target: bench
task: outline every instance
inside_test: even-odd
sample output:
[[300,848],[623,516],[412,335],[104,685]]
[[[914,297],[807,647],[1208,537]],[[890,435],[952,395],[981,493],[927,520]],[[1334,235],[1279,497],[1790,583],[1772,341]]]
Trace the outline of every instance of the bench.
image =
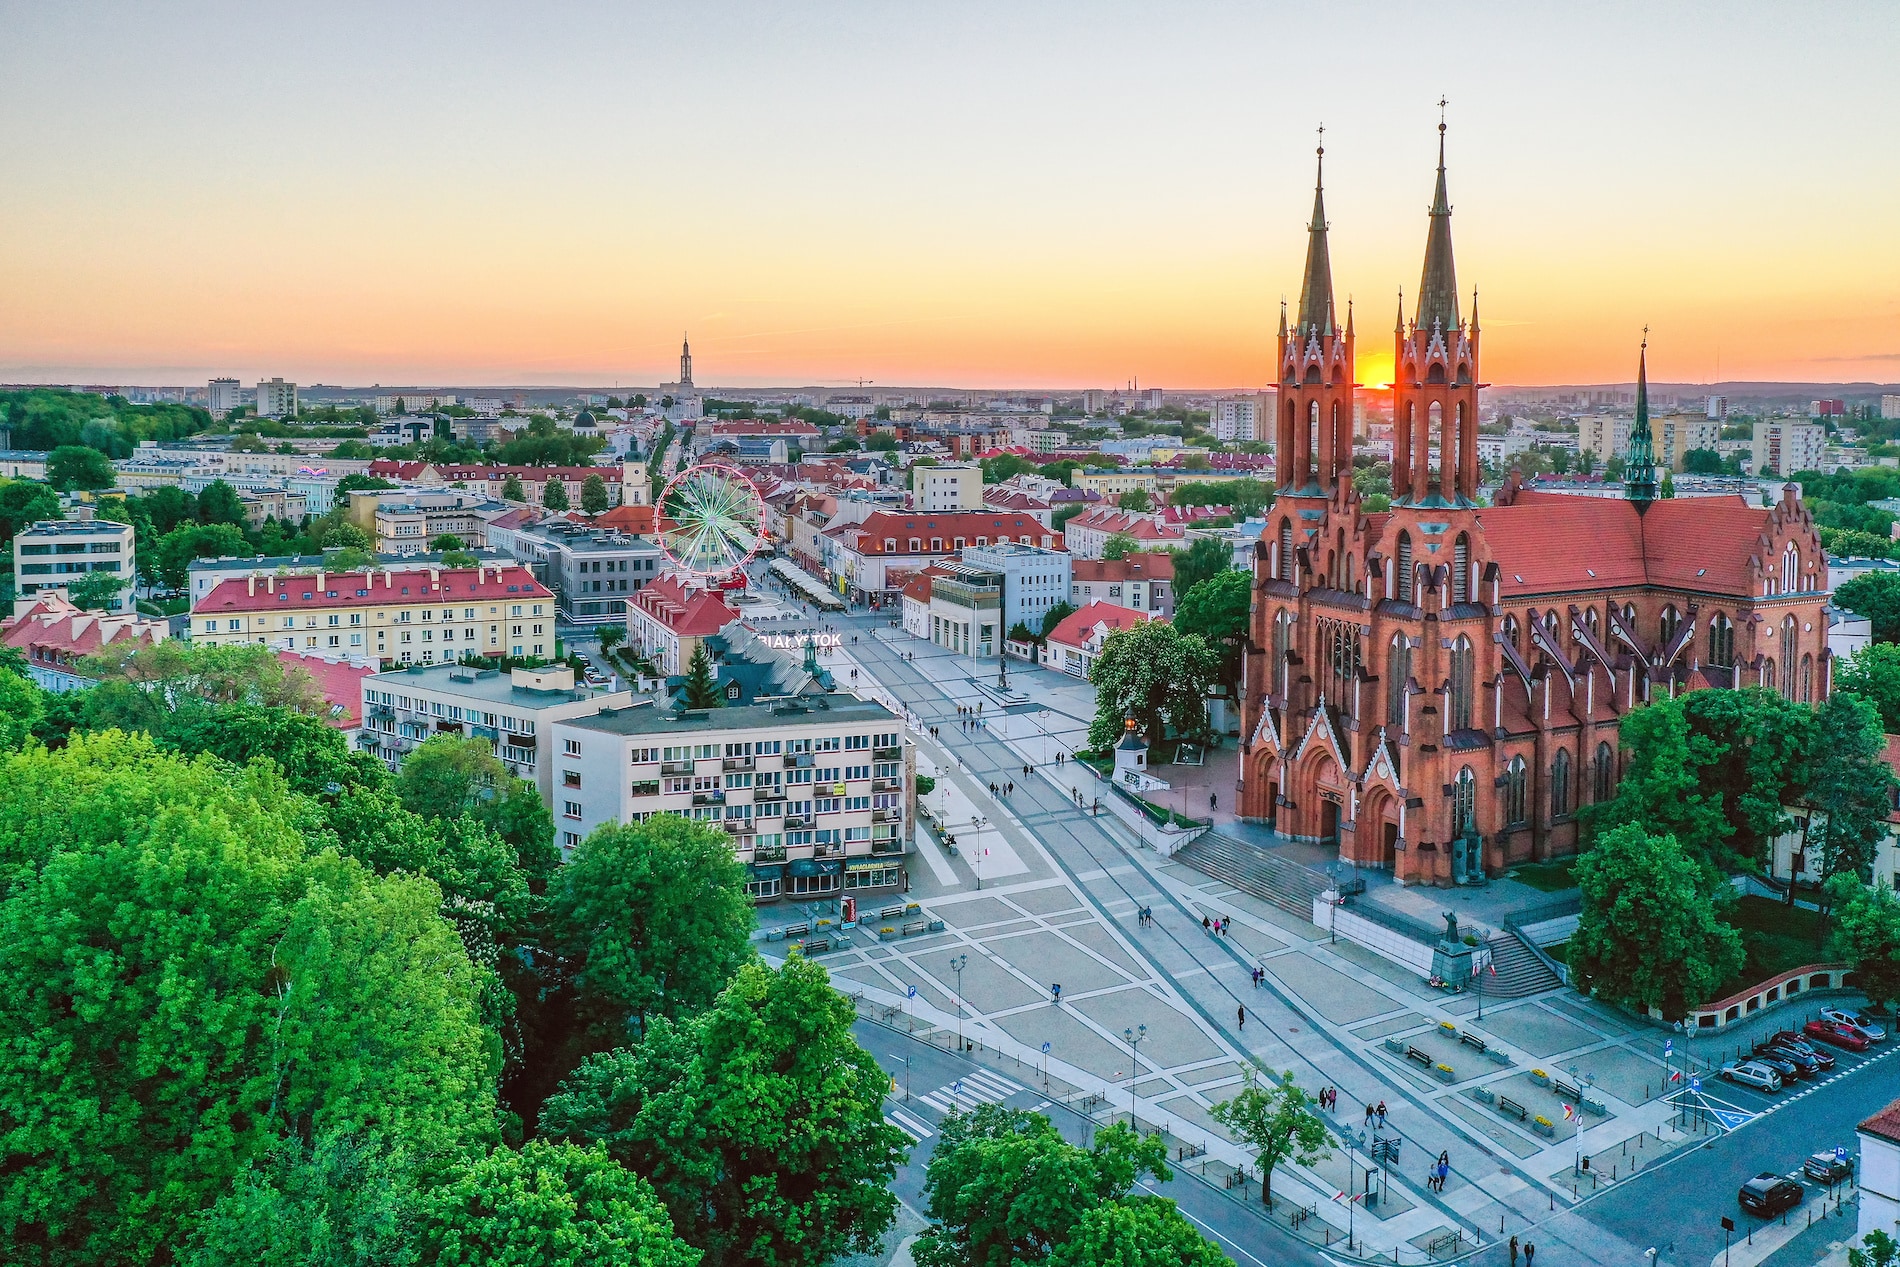
[[927,922],[923,920],[917,920],[903,924],[901,930],[901,935],[907,937],[921,934],[927,931]]
[[813,937],[808,939],[798,947],[803,955],[807,957],[828,952],[832,947],[831,939],[824,937]]
[[1405,1052],[1406,1058],[1428,1068],[1437,1063],[1433,1057],[1414,1046],[1408,1045]]
[[880,919],[894,919],[903,916],[907,908],[901,904],[883,907],[878,915]]
[[1461,1031],[1458,1040],[1461,1044],[1475,1048],[1478,1052],[1483,1053],[1487,1051],[1488,1045],[1484,1039],[1468,1031]]
[[1513,1117],[1520,1122],[1526,1121],[1529,1117],[1528,1108],[1507,1097],[1499,1097],[1496,1102],[1495,1108],[1501,1114]]
[[787,938],[803,936],[811,932],[811,927],[809,923],[801,923],[782,927],[778,931],[780,938]]
[[1582,1093],[1577,1087],[1553,1078],[1549,1088],[1552,1092],[1562,1098],[1573,1102],[1580,1101],[1583,1097]]

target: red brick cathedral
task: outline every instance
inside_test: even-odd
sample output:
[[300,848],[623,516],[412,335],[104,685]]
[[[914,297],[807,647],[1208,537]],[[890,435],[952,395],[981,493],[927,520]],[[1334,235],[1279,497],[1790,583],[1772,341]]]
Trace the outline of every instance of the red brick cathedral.
[[1480,336],[1475,289],[1468,322],[1460,317],[1441,126],[1439,163],[1415,314],[1394,330],[1392,509],[1368,514],[1353,486],[1354,335],[1351,311],[1340,325],[1331,280],[1322,188],[1317,188],[1296,322],[1282,314],[1278,343],[1277,496],[1256,552],[1251,642],[1246,658],[1242,814],[1296,838],[1336,844],[1341,857],[1412,883],[1449,885],[1576,849],[1579,808],[1610,797],[1620,774],[1619,720],[1647,700],[1689,689],[1764,685],[1799,700],[1820,700],[1829,688],[1824,555],[1814,525],[1791,485],[1776,507],[1751,506],[1741,497],[1658,499],[1647,420],[1646,353],[1639,361],[1638,401],[1624,497],[1614,499],[1531,492],[1513,475],[1486,506],[1479,497]]

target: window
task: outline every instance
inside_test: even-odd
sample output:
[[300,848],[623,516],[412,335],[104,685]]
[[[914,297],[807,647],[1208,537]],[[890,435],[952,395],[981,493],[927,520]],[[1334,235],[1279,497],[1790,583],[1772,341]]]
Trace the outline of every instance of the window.
[[1596,750],[1593,777],[1593,801],[1600,804],[1608,801],[1613,793],[1615,778],[1615,757],[1613,747],[1607,741],[1600,742]]
[[571,801],[563,801],[563,808],[564,818],[578,820],[582,815],[582,808],[580,803]]
[[1799,588],[1799,552],[1792,542],[1786,546],[1782,562],[1781,593],[1795,593]]
[[564,739],[564,753],[567,755],[577,756],[581,755],[581,744],[579,740],[573,739]]
[[1273,633],[1273,659],[1272,670],[1278,694],[1284,695],[1288,692],[1287,680],[1291,650],[1291,632],[1293,620],[1292,614],[1284,610],[1276,614]]
[[1461,533],[1455,541],[1452,568],[1452,602],[1457,604],[1470,602],[1470,575],[1469,540],[1466,534]]
[[1401,530],[1398,539],[1395,565],[1398,597],[1400,601],[1408,604],[1414,602],[1413,549],[1409,533]]
[[1452,833],[1454,837],[1464,835],[1468,828],[1475,827],[1475,777],[1470,767],[1466,766],[1460,770],[1453,784]]
[[1569,813],[1570,759],[1567,750],[1559,749],[1554,758],[1551,770],[1550,805],[1552,819],[1563,817]]
[[1472,727],[1475,664],[1472,645],[1466,636],[1461,635],[1453,644],[1450,659],[1449,692],[1447,730],[1464,730]]
[[1666,652],[1677,636],[1681,627],[1681,615],[1673,605],[1667,605],[1659,618],[1659,652]]
[[1527,766],[1523,758],[1519,756],[1513,758],[1507,765],[1505,773],[1505,819],[1508,826],[1522,826],[1526,821]]
[[1798,698],[1795,668],[1798,649],[1798,630],[1795,616],[1789,615],[1784,619],[1781,630],[1781,644],[1777,650],[1782,663],[1788,668],[1784,676],[1783,688],[1785,697],[1791,701]]
[[1282,522],[1279,533],[1277,568],[1277,579],[1288,581],[1293,580],[1293,531],[1290,519]]
[[1388,652],[1387,663],[1387,725],[1401,730],[1405,728],[1407,720],[1408,683],[1411,676],[1411,650],[1404,634],[1395,635]]

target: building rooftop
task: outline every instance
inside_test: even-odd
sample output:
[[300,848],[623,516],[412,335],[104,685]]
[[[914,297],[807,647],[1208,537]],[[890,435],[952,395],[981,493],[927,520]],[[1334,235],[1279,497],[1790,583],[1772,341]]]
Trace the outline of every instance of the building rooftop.
[[1900,1144],[1900,1100],[1896,1100],[1872,1116],[1859,1123],[1858,1130]]
[[[417,602],[465,602],[471,599],[498,600],[512,597],[516,600],[552,599],[552,592],[534,580],[526,568],[518,564],[451,569],[418,567],[410,560],[402,568],[278,577],[275,573],[224,579],[194,607],[194,613],[273,610],[279,608],[406,605]],[[324,588],[316,587],[320,575]]]
[[675,712],[647,706],[607,709],[586,717],[569,719],[565,725],[616,735],[659,735],[822,724],[881,723],[901,725],[898,718],[882,705],[844,693],[803,697],[800,701]]
[[[374,689],[427,690],[493,703],[528,708],[544,708],[563,703],[596,699],[605,702],[631,701],[631,692],[603,693],[581,685],[573,685],[572,670],[564,668],[502,672],[454,663],[415,666],[370,675],[363,680]],[[539,679],[551,684],[539,687],[522,683]],[[571,684],[565,687],[557,685],[563,681]]]

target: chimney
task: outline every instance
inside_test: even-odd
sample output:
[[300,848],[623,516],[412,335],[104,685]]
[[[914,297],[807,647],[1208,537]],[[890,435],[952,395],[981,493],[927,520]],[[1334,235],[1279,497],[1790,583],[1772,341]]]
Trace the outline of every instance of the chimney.
[[266,590],[267,594],[274,594],[275,573],[266,576]]
[[247,596],[254,596],[255,592],[256,574],[247,575]]
[[325,580],[326,572],[321,566],[317,571],[315,588],[319,591],[325,589]]
[[440,575],[439,569],[433,565],[428,568],[430,587],[433,588],[438,584]]

